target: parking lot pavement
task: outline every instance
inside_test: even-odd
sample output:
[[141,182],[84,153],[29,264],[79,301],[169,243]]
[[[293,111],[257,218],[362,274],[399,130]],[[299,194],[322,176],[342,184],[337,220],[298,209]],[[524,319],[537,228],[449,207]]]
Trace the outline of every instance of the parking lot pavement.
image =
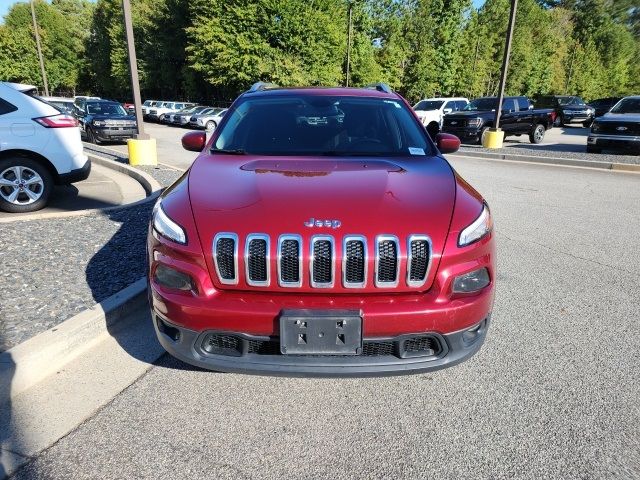
[[498,250],[497,293],[492,325],[484,348],[471,360],[453,368],[426,375],[365,379],[299,379],[220,374],[193,369],[165,355],[150,371],[89,420],[32,461],[14,478],[200,478],[362,478],[541,479],[640,478],[640,413],[638,395],[640,383],[640,337],[637,325],[640,258],[635,241],[639,237],[640,175],[457,158],[451,162],[489,201],[495,220]]
[[[48,206],[41,210],[27,214],[19,214],[19,218],[25,218],[37,216],[42,214],[66,212],[115,206],[139,200],[146,197],[145,191],[139,183],[127,176],[102,166],[93,164],[90,176],[86,180],[70,185],[56,186],[52,192]],[[18,214],[13,214],[0,211],[0,219],[12,220],[17,218]]]

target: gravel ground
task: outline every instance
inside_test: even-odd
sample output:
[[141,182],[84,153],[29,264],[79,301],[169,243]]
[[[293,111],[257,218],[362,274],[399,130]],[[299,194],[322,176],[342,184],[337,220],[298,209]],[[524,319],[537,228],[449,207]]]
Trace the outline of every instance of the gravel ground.
[[[54,326],[122,289],[145,274],[145,245],[146,231],[152,207],[152,203],[104,214],[56,219],[35,220],[5,224],[0,228],[0,251],[2,255],[2,268],[0,272],[0,352],[8,349]],[[146,167],[144,169],[165,186],[170,184],[182,173],[174,169]]]
[[640,164],[640,155],[627,155],[619,153],[610,152],[599,154],[593,154],[582,152],[559,151],[548,146],[542,145],[539,147],[527,147],[522,144],[516,144],[511,146],[505,147],[498,149],[486,149],[482,147],[465,145],[459,151],[469,154],[477,152],[505,154],[520,155],[529,155],[539,157],[544,157],[565,158],[582,160],[600,162],[606,162],[632,164]]
[[177,478],[414,479],[640,479],[640,338],[638,334],[640,257],[635,240],[640,233],[637,213],[640,208],[640,179],[635,175],[524,164],[498,164],[487,160],[454,159],[454,167],[486,196],[495,217],[499,274],[494,315],[485,346],[473,359],[453,368],[431,374],[389,378],[330,380],[262,377],[214,373],[193,369],[165,355],[149,372],[98,413],[20,470],[13,480],[39,478],[64,479],[125,478],[173,479]]

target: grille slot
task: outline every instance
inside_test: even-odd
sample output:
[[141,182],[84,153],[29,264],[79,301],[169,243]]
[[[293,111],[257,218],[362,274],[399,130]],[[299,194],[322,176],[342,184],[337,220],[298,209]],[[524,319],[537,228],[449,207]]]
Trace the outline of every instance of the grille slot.
[[254,286],[268,286],[270,282],[270,278],[269,271],[270,267],[269,263],[269,236],[260,234],[252,234],[247,237],[245,255],[246,277],[247,284]]
[[232,233],[220,233],[214,238],[213,255],[216,269],[221,283],[226,284],[237,284],[237,265],[238,243],[238,236]]
[[425,235],[413,235],[409,237],[408,246],[408,252],[407,285],[418,287],[425,283],[430,264],[431,250],[431,240]]
[[333,286],[334,270],[334,258],[333,237],[323,236],[321,237],[313,237],[311,243],[311,258],[310,262],[311,282],[312,287],[324,288]]
[[398,285],[399,263],[399,245],[396,237],[388,236],[378,236],[377,241],[376,272],[376,286],[381,287],[394,287]]
[[442,348],[437,338],[431,335],[423,335],[419,336],[413,336],[405,340],[401,344],[401,358],[419,356],[437,356],[442,352]]
[[366,241],[364,237],[345,237],[343,247],[343,283],[346,288],[363,288],[366,284],[366,271],[367,267],[366,260]]
[[381,342],[363,342],[362,356],[380,356],[395,355],[395,343],[392,341],[383,341]]
[[302,283],[302,265],[301,261],[302,251],[302,244],[300,236],[284,235],[279,238],[278,259],[278,270],[279,284],[284,287],[300,287]]

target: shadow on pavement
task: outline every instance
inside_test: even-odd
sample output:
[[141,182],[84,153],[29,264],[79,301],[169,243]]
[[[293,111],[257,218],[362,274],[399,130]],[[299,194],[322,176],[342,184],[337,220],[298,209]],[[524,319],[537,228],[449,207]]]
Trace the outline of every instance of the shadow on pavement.
[[[94,300],[97,304],[146,275],[146,237],[153,204],[148,204],[112,213],[108,215],[112,221],[120,223],[118,230],[94,255],[88,263],[85,272],[87,284],[91,289]],[[155,335],[147,302],[143,306],[127,314],[134,317],[136,323],[132,326],[130,322],[124,322],[117,310],[106,315],[106,325],[109,333],[128,354],[139,361],[166,366],[161,357],[157,360],[157,352],[161,349]],[[167,364],[168,368],[177,368],[183,370],[200,370],[197,368],[178,361]]]

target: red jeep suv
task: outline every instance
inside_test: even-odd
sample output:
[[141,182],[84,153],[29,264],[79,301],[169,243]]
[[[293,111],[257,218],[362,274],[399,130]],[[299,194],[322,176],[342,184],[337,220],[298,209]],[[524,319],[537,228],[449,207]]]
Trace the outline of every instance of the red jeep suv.
[[405,100],[381,83],[368,88],[278,88],[259,82],[236,100],[208,143],[204,132],[190,132],[183,137],[183,147],[201,153],[187,172],[165,192],[155,207],[148,238],[150,302],[158,339],[168,352],[189,364],[220,371],[322,376],[358,376],[426,372],[454,365],[477,353],[486,336],[493,302],[495,278],[495,246],[491,214],[482,197],[456,173],[441,154],[456,152],[460,142],[455,136],[440,133],[433,142]]

